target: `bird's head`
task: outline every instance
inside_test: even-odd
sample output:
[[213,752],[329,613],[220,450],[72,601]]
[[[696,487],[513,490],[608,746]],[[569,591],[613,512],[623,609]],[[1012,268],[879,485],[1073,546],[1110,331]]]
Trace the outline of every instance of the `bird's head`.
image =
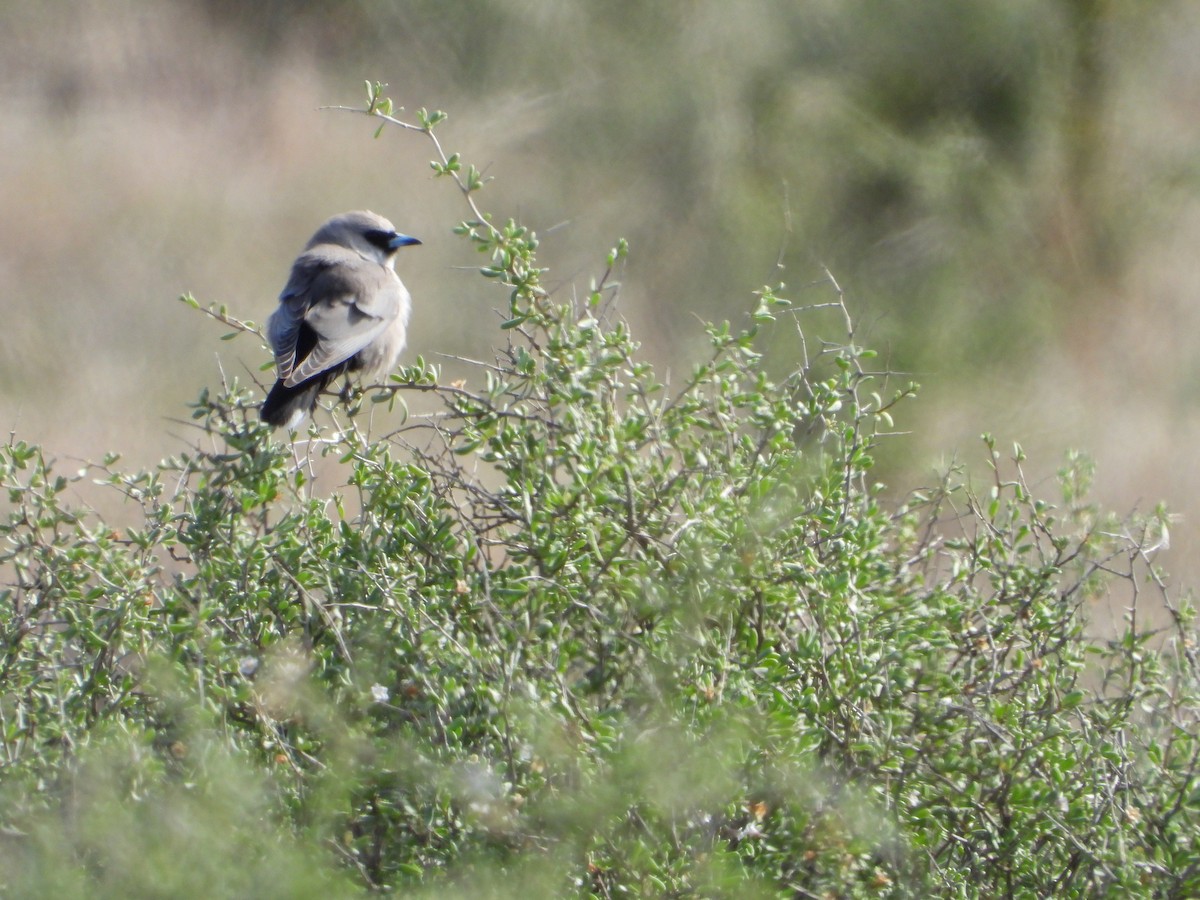
[[393,263],[394,253],[402,247],[421,243],[419,239],[397,232],[390,221],[370,211],[353,211],[330,218],[320,227],[307,244],[306,250],[322,244],[340,246],[354,251],[364,258],[389,266]]

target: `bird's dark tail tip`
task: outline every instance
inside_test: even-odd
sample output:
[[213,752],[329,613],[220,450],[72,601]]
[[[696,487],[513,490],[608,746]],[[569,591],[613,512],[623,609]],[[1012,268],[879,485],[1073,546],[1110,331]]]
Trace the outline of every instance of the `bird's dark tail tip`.
[[297,428],[303,420],[316,406],[318,397],[327,382],[320,375],[292,387],[287,387],[282,380],[276,381],[260,409],[260,419],[273,427],[287,426],[290,430]]

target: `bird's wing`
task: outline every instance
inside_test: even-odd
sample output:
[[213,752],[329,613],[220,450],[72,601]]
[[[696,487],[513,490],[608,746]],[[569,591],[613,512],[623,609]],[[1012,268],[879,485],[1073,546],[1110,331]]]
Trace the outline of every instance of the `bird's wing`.
[[303,322],[303,308],[285,298],[281,298],[281,303],[268,319],[267,326],[267,334],[268,340],[275,354],[275,360],[278,379],[285,379],[290,375],[295,365],[301,326]]
[[[310,252],[298,259],[281,299],[281,304],[269,324],[269,337],[275,350],[280,379],[288,386],[296,385],[351,358],[382,334],[400,313],[402,288],[393,271],[333,247],[329,252]],[[316,339],[310,352],[301,358],[299,346],[303,326],[310,328]]]
[[287,283],[279,298],[279,305],[269,318],[267,325],[267,338],[274,352],[278,379],[282,381],[289,377],[298,361],[306,357],[311,351],[315,336],[309,333],[302,334],[302,328],[314,285],[324,270],[338,262],[327,254],[306,252],[295,260]]

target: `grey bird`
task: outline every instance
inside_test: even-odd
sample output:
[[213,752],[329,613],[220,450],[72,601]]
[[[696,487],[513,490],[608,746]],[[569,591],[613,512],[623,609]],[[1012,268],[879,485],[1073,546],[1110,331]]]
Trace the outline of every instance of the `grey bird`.
[[290,277],[267,324],[267,336],[275,355],[277,380],[260,409],[260,417],[267,424],[295,429],[316,406],[321,391],[341,373],[361,371],[367,376],[382,375],[394,368],[406,341],[406,331],[411,308],[411,297],[394,270],[395,254],[401,247],[422,243],[417,239],[397,232],[390,221],[370,211],[352,211],[329,219],[317,230],[291,268]]

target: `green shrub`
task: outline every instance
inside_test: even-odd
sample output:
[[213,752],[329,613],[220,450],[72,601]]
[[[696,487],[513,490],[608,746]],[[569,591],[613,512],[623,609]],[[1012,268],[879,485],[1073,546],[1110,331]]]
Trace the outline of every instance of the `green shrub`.
[[[445,384],[423,360],[368,396],[349,396],[350,415],[335,432],[315,426],[294,445],[257,423],[258,391],[233,383],[195,404],[196,445],[149,472],[125,472],[114,457],[71,478],[58,474],[39,449],[13,439],[0,452],[0,483],[7,494],[0,615],[0,884],[6,893],[49,896],[331,896],[386,889],[470,896],[1190,896],[1200,891],[1195,662],[1189,607],[1172,599],[1150,563],[1167,516],[1120,522],[1086,505],[1087,462],[1069,461],[1059,508],[1035,497],[1016,457],[1006,464],[987,439],[994,482],[977,490],[956,471],[898,504],[870,476],[895,404],[912,395],[857,345],[841,291],[801,309],[764,287],[744,321],[708,327],[712,354],[676,386],[657,376],[613,307],[623,242],[581,301],[563,303],[542,289],[535,234],[511,220],[498,227],[476,205],[482,177],[434,141],[436,171],[462,189],[470,216],[455,229],[483,255],[482,273],[510,292],[501,350],[464,383]],[[117,527],[63,498],[78,479],[96,480],[133,503],[134,524]],[[362,402],[399,404],[416,395],[436,397],[439,411],[405,416],[390,434],[373,435]],[[802,359],[790,372],[762,351],[767,334],[799,328]],[[375,86],[367,113],[432,137],[441,113],[402,124]],[[844,337],[810,346],[802,326],[834,312]],[[1104,603],[1127,608],[1111,635],[1099,634]],[[255,327],[212,309],[238,332]]]

